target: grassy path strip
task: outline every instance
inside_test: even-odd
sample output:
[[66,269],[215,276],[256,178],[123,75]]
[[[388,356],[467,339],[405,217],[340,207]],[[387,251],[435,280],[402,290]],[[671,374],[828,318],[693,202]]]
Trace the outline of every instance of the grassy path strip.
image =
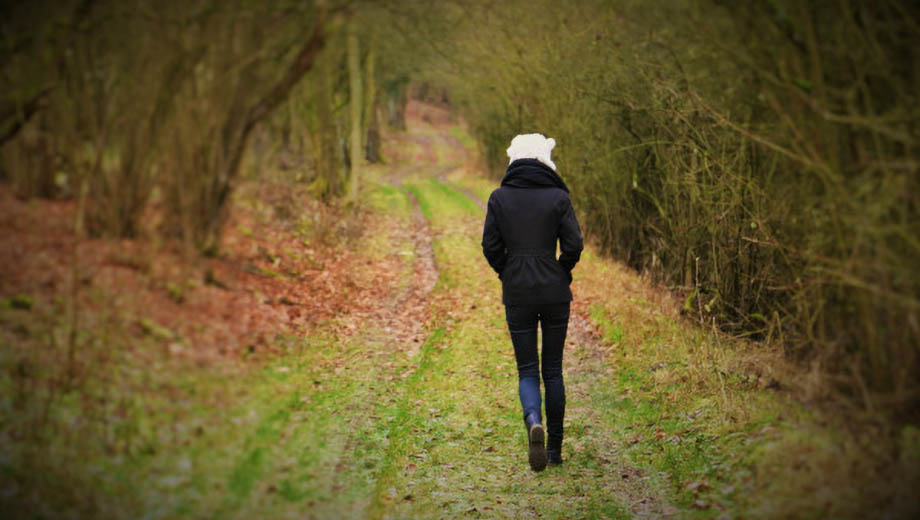
[[486,200],[478,196],[471,190],[450,180],[450,174],[446,174],[439,176],[438,180],[441,184],[449,186],[452,189],[463,194],[479,208],[483,213],[483,215],[487,208]]

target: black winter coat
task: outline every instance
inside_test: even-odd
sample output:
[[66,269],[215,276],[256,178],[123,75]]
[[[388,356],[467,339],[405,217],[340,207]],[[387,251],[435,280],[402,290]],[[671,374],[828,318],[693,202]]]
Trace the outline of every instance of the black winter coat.
[[[534,159],[519,159],[510,164],[498,188],[490,195],[483,232],[482,245],[484,255],[501,280],[503,289],[503,304],[508,305],[522,305],[570,302],[573,298],[569,286],[572,280],[571,272],[580,257],[583,247],[582,235],[571,202],[567,186],[553,169]],[[556,258],[557,238],[562,253]]]

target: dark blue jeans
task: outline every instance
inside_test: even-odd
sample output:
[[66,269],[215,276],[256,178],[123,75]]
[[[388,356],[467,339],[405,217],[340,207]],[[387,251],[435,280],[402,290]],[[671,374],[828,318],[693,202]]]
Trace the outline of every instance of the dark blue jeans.
[[[565,391],[562,370],[563,351],[569,317],[569,302],[552,304],[517,306],[506,306],[506,319],[514,349],[519,378],[519,393],[525,424],[531,415],[542,421],[541,410],[540,376],[542,372],[546,401],[546,422],[548,438],[561,441],[563,434],[563,422],[565,410]],[[542,330],[542,367],[538,356],[537,341],[537,326],[539,322]]]

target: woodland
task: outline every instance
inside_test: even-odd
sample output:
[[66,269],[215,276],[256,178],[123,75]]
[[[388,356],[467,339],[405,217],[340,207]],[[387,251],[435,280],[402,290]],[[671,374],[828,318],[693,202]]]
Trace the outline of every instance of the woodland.
[[[37,0],[0,5],[0,509],[15,518],[108,517],[503,517],[909,518],[918,513],[913,493],[920,476],[920,6],[906,1],[683,0],[531,1]],[[484,202],[505,171],[510,138],[531,131],[554,137],[553,159],[568,187],[589,248],[575,275],[569,378],[573,389],[571,458],[559,473],[537,477],[513,471],[523,437],[516,413],[514,370],[496,283],[478,249]]]

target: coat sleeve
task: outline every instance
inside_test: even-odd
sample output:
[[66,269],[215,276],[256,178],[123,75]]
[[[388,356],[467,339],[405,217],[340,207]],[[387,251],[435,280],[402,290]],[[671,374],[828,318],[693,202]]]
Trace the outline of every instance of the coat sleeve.
[[558,260],[561,265],[565,268],[571,279],[571,272],[579,260],[583,247],[583,240],[579,225],[569,197],[567,193],[563,198],[560,204],[562,213],[557,234],[560,244],[561,253]]
[[497,219],[497,202],[493,194],[488,201],[486,217],[483,230],[482,247],[483,253],[488,262],[500,277],[507,261],[507,255],[505,243],[501,234]]

